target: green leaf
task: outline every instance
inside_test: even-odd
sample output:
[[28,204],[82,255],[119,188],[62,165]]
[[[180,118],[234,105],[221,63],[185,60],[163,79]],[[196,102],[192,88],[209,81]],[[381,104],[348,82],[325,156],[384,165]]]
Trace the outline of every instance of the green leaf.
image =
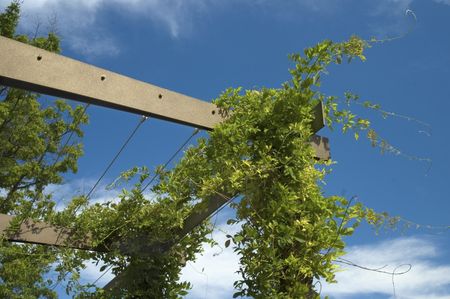
[[234,243],[238,243],[242,241],[243,240],[243,236],[241,235],[236,235],[233,239]]
[[231,225],[237,223],[237,221],[233,219],[228,219],[226,223],[228,224],[226,225]]
[[230,245],[230,241],[232,240],[229,239],[225,241],[225,248],[228,248]]

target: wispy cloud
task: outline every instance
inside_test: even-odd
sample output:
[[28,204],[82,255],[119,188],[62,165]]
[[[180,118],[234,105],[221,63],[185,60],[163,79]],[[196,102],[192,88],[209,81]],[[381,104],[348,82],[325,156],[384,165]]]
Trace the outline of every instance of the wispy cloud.
[[71,49],[76,52],[83,54],[86,58],[91,59],[100,56],[115,56],[120,53],[120,49],[113,37],[108,35],[104,33],[96,33],[89,36],[81,36],[76,34],[66,38]]
[[384,0],[382,1],[376,1],[374,8],[371,12],[374,15],[393,16],[395,17],[404,15],[405,11],[411,7],[411,2],[412,4],[413,0]]
[[[69,1],[47,0],[29,0],[22,3],[22,8],[20,30],[27,34],[34,35],[38,26],[41,34],[51,30],[55,30],[63,37],[63,41],[73,50],[83,55],[89,59],[99,55],[113,56],[119,54],[119,48],[114,40],[112,35],[103,28],[99,28],[97,22],[99,12],[102,7],[102,0],[83,0]],[[0,6],[5,7],[10,1],[8,0],[0,0]]]
[[279,10],[284,11],[284,13],[289,12],[293,7],[296,14],[304,10],[308,11],[329,13],[341,8],[343,4],[341,1],[331,0],[287,0],[283,1],[267,0],[250,0],[246,3],[262,8],[268,8],[272,9]]
[[[143,26],[150,25],[166,31],[172,38],[176,39],[194,32],[204,21],[205,17],[226,7],[232,7],[239,9],[270,11],[270,15],[283,15],[298,14],[303,12],[324,13],[331,13],[344,9],[341,2],[334,0],[288,0],[284,1],[264,0],[231,0],[226,2],[217,0],[80,0],[25,0],[22,5],[23,10],[21,27],[23,31],[33,34],[39,19],[45,25],[50,20],[51,27],[58,28],[68,47],[90,59],[101,55],[114,56],[120,53],[120,47],[112,32],[105,26],[105,12],[114,12],[126,19],[134,20],[138,19]],[[394,18],[388,25],[394,28],[405,21],[400,17],[414,0],[381,0],[373,3],[370,13],[373,15]],[[11,0],[0,0],[0,6],[6,6]],[[448,4],[450,0],[435,0],[435,1]],[[379,24],[373,27],[379,29]],[[344,4],[349,5],[349,1]]]
[[[445,249],[440,247],[436,239],[413,237],[409,237],[357,246],[348,246],[345,259],[364,267],[375,269],[382,267],[384,271],[391,272],[398,266],[404,264],[411,264],[412,268],[407,274],[395,276],[395,293],[397,299],[420,299],[425,298],[450,299],[450,262],[443,257],[448,254]],[[211,247],[205,244],[203,253],[198,255],[196,262],[188,263],[182,272],[182,280],[190,281],[194,286],[187,298],[230,298],[234,292],[233,283],[241,277],[236,272],[239,268],[239,257],[231,247],[225,248],[226,234],[232,235],[240,229],[239,225],[229,226],[224,223],[230,217],[229,210],[225,208],[213,222],[219,223],[213,235],[219,246]],[[393,295],[392,276],[345,265],[342,272],[337,273],[337,284],[324,284],[322,294],[329,295],[333,298],[359,298],[363,296],[382,296],[390,299]],[[80,179],[61,185],[53,185],[48,187],[46,191],[52,193],[54,198],[61,200],[61,207],[74,196],[87,193],[96,181],[91,179]],[[118,201],[119,190],[106,190],[103,185],[98,187],[93,195],[91,202]],[[83,281],[92,283],[102,274],[99,270],[102,265],[94,265],[88,261],[87,268],[82,272]],[[108,272],[96,285],[102,286],[114,277]],[[408,268],[404,266],[397,269],[397,273]]]
[[413,9],[413,4],[414,0],[384,0],[373,2],[369,13],[370,19],[368,19],[368,25],[370,30],[377,39],[389,39],[404,36],[411,31],[417,21],[415,14],[411,9]]
[[[68,203],[76,196],[86,195],[95,184],[96,180],[92,179],[76,179],[69,182],[63,184],[57,185],[53,184],[46,187],[45,192],[52,195],[53,200],[57,203],[56,208],[57,210],[61,210],[65,208]],[[100,183],[95,189],[92,193],[89,200],[90,204],[109,202],[117,202],[119,199],[120,189],[107,189],[107,185]]]
[[101,272],[100,269],[104,264],[100,262],[97,265],[96,262],[92,260],[85,262],[85,266],[87,267],[80,272],[81,281],[86,284],[91,284],[95,282],[96,286],[101,287],[102,287],[112,280],[114,276],[111,271],[108,271],[108,268]]
[[[358,265],[374,269],[385,266],[383,271],[392,272],[400,265],[405,265],[398,268],[395,272],[401,272],[409,268],[405,264],[411,264],[412,268],[408,273],[401,275],[396,275],[394,281],[396,298],[401,299],[437,298],[444,299],[450,299],[450,263],[443,263],[439,258],[443,249],[439,248],[437,244],[429,239],[401,238],[374,244],[369,244],[362,246],[353,246],[346,249],[349,253],[345,258]],[[364,295],[382,294],[387,298],[394,296],[394,290],[392,282],[392,275],[369,271],[345,265],[344,271],[337,273],[337,284],[324,285],[323,294],[329,294],[333,298],[358,298]]]
[[151,0],[153,1],[136,0],[132,1],[132,5],[129,5],[129,2],[125,0],[120,0],[118,1],[127,4],[129,10],[135,13],[139,13],[143,16],[151,20],[155,25],[159,24],[163,24],[166,29],[168,29],[172,37],[177,38],[186,33],[192,30],[195,20],[202,15],[211,11],[220,6],[220,1],[216,0]]
[[[71,49],[89,58],[93,58],[100,55],[114,56],[120,53],[120,48],[112,33],[101,25],[101,14],[108,10],[117,12],[125,17],[132,19],[141,18],[144,26],[148,20],[155,26],[161,26],[168,31],[173,38],[178,38],[182,33],[187,32],[191,29],[196,18],[220,1],[216,0],[115,0],[108,1],[103,0],[29,0],[22,3],[22,18],[20,26],[23,32],[34,34],[38,23],[46,24],[50,22],[51,29],[57,29]],[[11,1],[7,0],[0,0],[0,6],[5,6]]]
[[220,224],[214,233],[214,238],[219,245],[212,247],[205,245],[203,254],[197,254],[197,260],[193,263],[188,263],[182,272],[182,279],[193,283],[193,288],[190,292],[188,298],[231,298],[234,291],[233,285],[234,281],[238,280],[239,276],[236,272],[239,267],[239,258],[231,246],[225,249],[224,244],[226,240],[226,234],[232,235],[240,229],[239,225],[229,226],[225,224]]
[[[450,263],[443,263],[439,259],[443,249],[430,239],[412,238],[400,238],[389,241],[368,244],[361,246],[352,246],[346,249],[349,253],[344,257],[359,265],[374,269],[388,265],[382,269],[388,272],[403,264],[412,264],[412,269],[404,275],[397,275],[394,280],[397,299],[420,299],[425,298],[450,299]],[[222,247],[205,247],[205,252],[197,258],[196,262],[187,265],[183,272],[182,279],[192,282],[194,286],[190,293],[190,298],[230,298],[234,292],[233,282],[240,278],[236,272],[239,267],[239,258],[231,248],[222,248],[226,239],[223,230],[233,234],[239,227],[231,227],[221,224],[214,237]],[[328,295],[332,298],[359,298],[363,296],[381,296],[385,298],[393,298],[392,276],[360,269],[353,267],[345,266],[343,271],[337,274],[338,284],[323,284],[322,295]],[[407,265],[397,268],[397,273],[408,269]]]

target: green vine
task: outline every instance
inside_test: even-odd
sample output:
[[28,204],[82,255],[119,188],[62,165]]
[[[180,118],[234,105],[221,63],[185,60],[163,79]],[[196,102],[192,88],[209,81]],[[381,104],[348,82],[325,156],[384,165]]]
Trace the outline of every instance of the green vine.
[[[180,282],[180,272],[187,261],[191,261],[202,249],[202,243],[209,241],[210,225],[205,223],[170,247],[177,233],[183,227],[183,221],[192,211],[193,206],[216,194],[240,195],[231,205],[236,211],[236,217],[227,222],[231,225],[240,225],[240,230],[225,243],[226,247],[233,245],[240,258],[241,279],[235,282],[235,297],[246,296],[257,298],[315,298],[319,296],[314,287],[313,281],[322,279],[335,283],[335,272],[339,269],[334,261],[344,254],[345,243],[343,237],[351,235],[363,219],[376,226],[385,221],[387,216],[338,196],[325,197],[319,183],[329,171],[330,161],[317,161],[309,141],[312,134],[311,128],[313,107],[319,102],[324,103],[327,125],[332,128],[341,125],[343,132],[353,131],[357,140],[361,131],[367,131],[370,140],[372,130],[367,119],[360,118],[351,111],[339,108],[336,97],[327,96],[319,91],[320,77],[331,63],[340,64],[343,60],[352,61],[355,57],[365,61],[363,51],[369,44],[354,36],[348,41],[341,43],[326,41],[304,51],[304,55],[295,54],[290,56],[295,66],[291,70],[292,80],[275,89],[264,88],[257,90],[228,89],[215,102],[227,120],[215,128],[208,137],[199,139],[197,146],[188,149],[179,164],[169,171],[159,169],[160,181],[153,187],[154,199],[150,201],[143,195],[142,186],[149,177],[146,168],[136,168],[124,174],[122,179],[127,180],[139,172],[140,178],[132,190],[124,190],[119,201],[87,206],[81,216],[85,231],[95,236],[96,244],[109,246],[109,252],[92,254],[92,258],[105,262],[104,270],[110,265],[115,273],[125,272],[121,284],[112,294],[98,289],[97,296],[141,296],[155,298],[178,298],[186,293],[190,286],[188,282]],[[131,254],[123,256],[124,246]],[[346,94],[348,102],[355,96]]]

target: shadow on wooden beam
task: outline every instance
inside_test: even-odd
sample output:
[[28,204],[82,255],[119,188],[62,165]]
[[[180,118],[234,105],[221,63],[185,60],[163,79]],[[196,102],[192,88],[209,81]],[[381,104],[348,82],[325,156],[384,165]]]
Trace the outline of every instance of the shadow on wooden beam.
[[74,241],[73,240],[74,233],[68,229],[55,226],[44,222],[27,219],[21,223],[20,227],[16,230],[11,228],[10,223],[14,220],[15,216],[0,214],[0,233],[9,241],[14,242],[36,244],[64,247],[87,250],[100,251],[104,251],[92,247],[90,239],[88,235],[84,240]]

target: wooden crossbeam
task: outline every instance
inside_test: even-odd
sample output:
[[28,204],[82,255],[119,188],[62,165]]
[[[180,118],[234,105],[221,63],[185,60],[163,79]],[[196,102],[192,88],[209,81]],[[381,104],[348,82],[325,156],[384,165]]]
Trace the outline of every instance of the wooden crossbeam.
[[223,119],[215,105],[173,91],[140,81],[69,58],[4,37],[0,37],[0,84],[63,98],[70,99],[153,117],[210,130]]
[[83,240],[77,240],[73,238],[74,234],[70,229],[56,226],[40,221],[34,221],[30,219],[23,221],[18,229],[12,229],[10,224],[16,216],[13,216],[4,214],[0,214],[0,235],[4,236],[8,241],[15,242],[37,244],[53,246],[69,247],[69,248],[89,250],[104,251],[97,248],[92,248],[90,237],[88,236]]
[[[188,125],[203,129],[211,130],[224,119],[216,105],[182,94],[119,74],[91,65],[1,36],[0,37],[0,85],[8,86],[59,97],[107,107]],[[323,117],[323,109],[321,105],[314,109],[313,131],[316,132],[324,126]]]
[[[7,38],[0,36],[0,52],[3,56],[0,60],[0,85],[25,89],[36,92],[98,105],[110,108],[163,119],[204,129],[211,130],[224,119],[216,105],[150,84],[140,81],[54,53]],[[320,103],[313,109],[314,119],[311,125],[314,133],[320,130],[324,125],[324,116],[322,104]],[[321,146],[320,142],[311,144],[316,150],[316,157],[323,160],[329,159],[330,155],[327,147]]]

